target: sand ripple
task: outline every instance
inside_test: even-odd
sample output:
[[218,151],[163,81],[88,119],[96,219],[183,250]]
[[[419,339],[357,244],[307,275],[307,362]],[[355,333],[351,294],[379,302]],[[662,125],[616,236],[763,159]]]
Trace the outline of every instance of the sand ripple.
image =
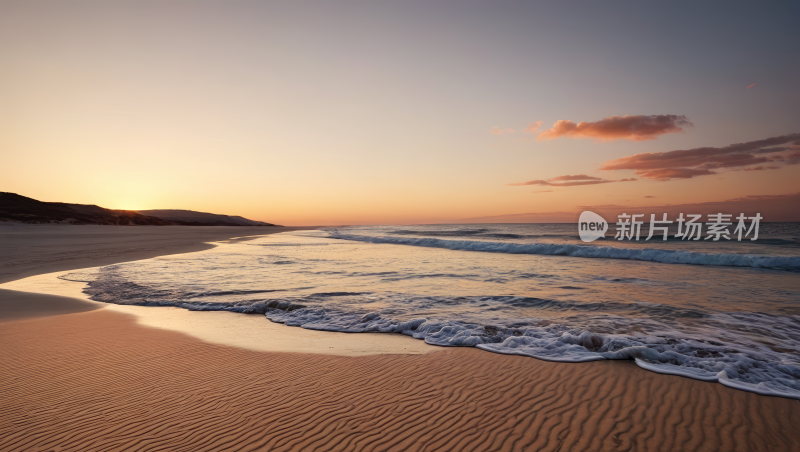
[[724,450],[728,451],[797,450],[800,443],[800,401],[760,396],[714,384],[647,372],[628,362],[601,362],[582,364],[549,363],[530,358],[492,354],[473,349],[449,349],[425,355],[377,355],[357,357],[255,352],[201,342],[174,332],[138,327],[130,317],[102,310],[0,325],[0,451],[60,450],[91,451],[126,450],[173,451],[235,450],[308,451],[362,450],[367,451],[613,450],[662,451]]

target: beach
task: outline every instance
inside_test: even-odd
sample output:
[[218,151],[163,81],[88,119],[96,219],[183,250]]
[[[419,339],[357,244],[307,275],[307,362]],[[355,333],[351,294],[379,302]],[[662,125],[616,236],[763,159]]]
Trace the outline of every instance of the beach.
[[38,274],[105,265],[178,253],[184,253],[213,248],[207,242],[225,240],[245,240],[249,237],[300,229],[280,227],[254,227],[128,226],[110,227],[99,225],[83,225],[76,227],[67,226],[18,224],[0,221],[0,246],[3,251],[0,255],[0,283]]
[[[175,327],[150,327],[137,312],[115,309],[80,297],[5,290],[0,291],[2,410],[0,416],[0,450],[479,450],[682,450],[795,450],[800,442],[800,400],[764,396],[694,379],[648,372],[629,361],[601,361],[572,364],[498,354],[467,347],[435,347],[399,334],[314,332],[272,323],[260,316],[247,316],[254,329],[262,322],[275,328],[257,334],[303,337],[303,347],[290,340],[272,351],[198,334],[193,336]],[[288,230],[276,228],[57,226],[0,228],[1,282],[167,255],[212,249],[213,243],[249,240],[247,236]],[[196,317],[246,316],[231,312],[191,312]],[[122,307],[141,310],[176,309],[139,306]]]
[[542,2],[188,1],[184,0],[56,2],[0,1],[0,51],[4,64],[0,101],[0,452],[213,451],[800,452],[800,91],[797,84],[800,2],[778,2],[757,9],[751,2]]

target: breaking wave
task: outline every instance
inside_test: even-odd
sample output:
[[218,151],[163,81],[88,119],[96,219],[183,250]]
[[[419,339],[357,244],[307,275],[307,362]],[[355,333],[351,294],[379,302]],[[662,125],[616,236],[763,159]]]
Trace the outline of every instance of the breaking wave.
[[585,245],[542,243],[519,243],[464,240],[450,240],[434,238],[417,238],[361,235],[342,233],[335,230],[330,231],[330,237],[336,239],[381,244],[393,244],[446,249],[451,250],[519,254],[547,255],[592,258],[622,259],[662,263],[743,267],[800,272],[800,256],[766,256],[747,254],[717,254],[693,252],[682,250],[638,249]]

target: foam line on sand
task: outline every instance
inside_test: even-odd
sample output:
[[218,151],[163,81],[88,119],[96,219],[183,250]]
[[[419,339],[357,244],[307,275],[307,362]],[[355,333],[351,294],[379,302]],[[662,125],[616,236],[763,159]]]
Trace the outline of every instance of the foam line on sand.
[[[269,321],[262,315],[249,315],[230,312],[210,311],[191,311],[174,307],[155,307],[116,305],[91,301],[82,291],[86,283],[69,281],[58,278],[63,272],[55,272],[25,278],[0,285],[0,321],[21,318],[18,312],[25,313],[24,317],[50,315],[84,311],[98,308],[130,315],[142,326],[177,331],[206,342],[260,351],[332,354],[347,356],[356,356],[374,354],[416,354],[433,352],[440,348],[401,334],[388,334],[374,333],[352,334],[337,332],[324,332],[292,327]],[[5,294],[16,294],[7,298]]]

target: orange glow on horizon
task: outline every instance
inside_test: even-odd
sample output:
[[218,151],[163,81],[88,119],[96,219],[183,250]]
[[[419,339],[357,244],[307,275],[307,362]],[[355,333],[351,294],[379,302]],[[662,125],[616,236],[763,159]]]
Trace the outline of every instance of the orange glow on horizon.
[[[616,25],[599,24],[594,14],[579,15],[555,2],[545,8],[520,5],[491,12],[506,19],[482,22],[487,11],[473,12],[475,21],[453,19],[451,10],[426,7],[422,23],[409,5],[409,15],[386,14],[379,4],[354,11],[324,2],[310,9],[291,2],[212,2],[193,9],[166,2],[102,2],[87,8],[8,1],[0,7],[0,49],[6,69],[0,89],[0,190],[47,201],[93,204],[112,209],[182,209],[232,215],[283,225],[437,223],[501,215],[574,211],[588,205],[719,201],[752,195],[776,195],[800,192],[800,166],[789,151],[780,151],[782,159],[720,169],[711,161],[636,175],[644,167],[608,169],[602,165],[634,156],[730,145],[795,133],[797,109],[785,96],[795,85],[784,74],[785,61],[728,50],[711,59],[692,44],[709,32],[693,22],[677,36],[671,26],[641,36],[635,10],[605,17]],[[768,31],[744,36],[736,29],[718,40],[730,49],[789,46]],[[737,67],[759,69],[744,76],[768,80],[755,95],[730,96],[741,81]],[[673,43],[685,53],[656,55],[651,45],[632,45],[628,36]],[[579,174],[591,179],[553,184],[549,179]],[[540,180],[534,188],[507,185]]]

